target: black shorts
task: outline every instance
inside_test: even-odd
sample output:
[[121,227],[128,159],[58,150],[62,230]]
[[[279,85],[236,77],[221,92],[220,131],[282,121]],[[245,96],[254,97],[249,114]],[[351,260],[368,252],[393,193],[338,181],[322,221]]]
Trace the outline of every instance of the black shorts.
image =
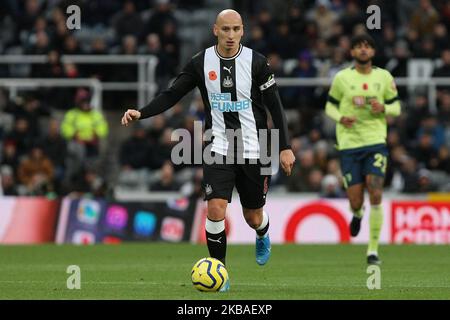
[[232,193],[235,185],[239,195],[241,204],[244,208],[251,209],[257,209],[265,206],[267,192],[269,187],[271,175],[264,175],[261,171],[262,168],[270,168],[270,164],[266,165],[261,164],[259,160],[257,164],[250,164],[247,159],[246,164],[224,164],[203,164],[203,182],[202,186],[205,195],[204,200],[208,200],[217,198],[226,200],[230,203],[232,199]]

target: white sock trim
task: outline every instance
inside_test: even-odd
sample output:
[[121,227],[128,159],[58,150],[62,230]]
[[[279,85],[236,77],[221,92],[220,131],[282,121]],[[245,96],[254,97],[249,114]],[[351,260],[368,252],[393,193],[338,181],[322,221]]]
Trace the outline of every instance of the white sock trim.
[[205,228],[208,233],[214,234],[218,234],[225,230],[225,219],[224,219],[220,221],[213,221],[207,218],[206,217]]
[[377,251],[368,251],[367,254],[367,256],[373,255],[378,256],[378,255]]
[[269,221],[269,217],[267,213],[264,210],[263,212],[263,219],[261,225],[257,228],[255,229],[258,231],[264,229],[267,225]]

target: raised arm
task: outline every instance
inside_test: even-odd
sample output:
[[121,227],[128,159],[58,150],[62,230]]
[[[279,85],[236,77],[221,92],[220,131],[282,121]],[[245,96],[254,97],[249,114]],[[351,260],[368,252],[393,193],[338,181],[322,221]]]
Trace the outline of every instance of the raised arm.
[[145,119],[163,112],[174,106],[177,102],[197,85],[197,82],[192,59],[185,67],[177,77],[171,86],[167,89],[163,91],[144,107],[138,110],[134,109],[128,109],[124,114],[121,121],[122,125],[128,125],[128,123],[134,120],[138,120]]

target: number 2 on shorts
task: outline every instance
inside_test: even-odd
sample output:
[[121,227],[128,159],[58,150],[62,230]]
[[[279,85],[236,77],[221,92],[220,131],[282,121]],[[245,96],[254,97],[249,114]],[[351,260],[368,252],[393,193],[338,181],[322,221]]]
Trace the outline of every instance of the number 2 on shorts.
[[378,153],[374,155],[375,160],[374,165],[374,166],[379,168],[381,169],[383,173],[385,173],[387,164],[387,157],[380,153]]

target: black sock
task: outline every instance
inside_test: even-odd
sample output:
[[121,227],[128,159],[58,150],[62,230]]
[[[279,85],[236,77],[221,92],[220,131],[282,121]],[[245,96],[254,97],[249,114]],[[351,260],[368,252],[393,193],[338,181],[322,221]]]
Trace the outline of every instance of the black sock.
[[261,237],[265,235],[267,232],[269,228],[269,222],[267,222],[267,224],[264,228],[260,230],[256,230],[257,235]]
[[226,249],[227,243],[225,229],[221,232],[216,234],[210,233],[207,230],[206,233],[207,244],[210,256],[219,260],[225,265]]

